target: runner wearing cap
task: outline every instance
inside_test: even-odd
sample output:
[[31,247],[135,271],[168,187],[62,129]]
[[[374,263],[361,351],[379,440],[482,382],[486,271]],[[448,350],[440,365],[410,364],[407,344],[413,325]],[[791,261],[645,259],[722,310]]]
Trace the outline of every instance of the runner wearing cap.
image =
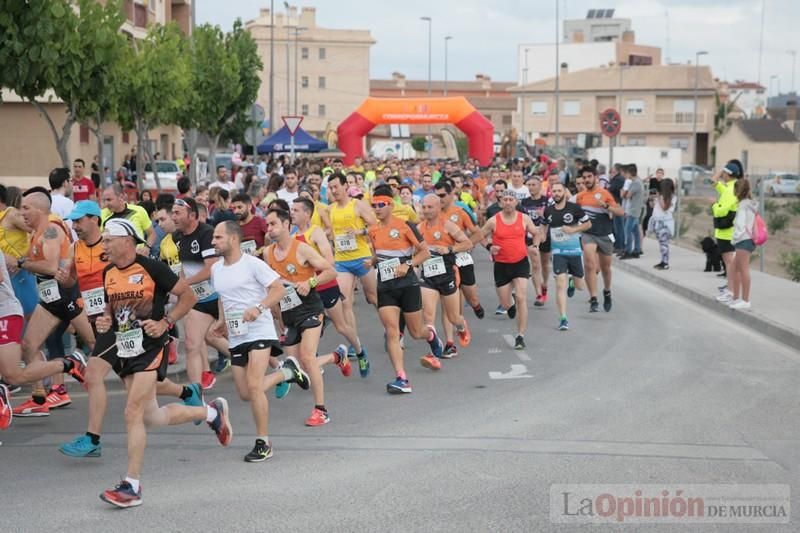
[[[166,347],[169,327],[188,313],[196,300],[191,288],[185,280],[177,276],[163,263],[137,254],[136,246],[142,242],[131,223],[122,219],[112,219],[105,224],[103,242],[110,265],[105,269],[103,283],[107,303],[103,313],[96,319],[96,328],[100,335],[112,334],[120,362],[118,374],[124,381],[127,391],[125,418],[127,433],[128,464],[126,477],[114,488],[105,491],[100,495],[101,499],[115,506],[124,508],[142,505],[142,491],[139,481],[146,444],[146,427],[173,425],[194,421],[206,420],[222,446],[228,446],[233,434],[229,419],[227,400],[218,397],[210,405],[192,406],[173,404],[159,407],[156,396],[156,382],[165,379],[167,367]],[[165,313],[165,307],[169,294],[174,294],[179,301],[169,313]]]
[[[480,234],[476,234],[477,238],[491,236],[492,243],[489,248],[494,260],[494,277],[497,294],[501,305],[506,308],[509,319],[516,318],[517,330],[514,348],[521,349],[525,348],[524,336],[527,325],[527,301],[528,279],[531,273],[526,244],[526,235],[532,236],[534,246],[539,244],[540,234],[528,215],[517,211],[517,195],[511,190],[504,190],[500,201],[502,210],[486,222]],[[473,243],[478,239],[473,238]]]

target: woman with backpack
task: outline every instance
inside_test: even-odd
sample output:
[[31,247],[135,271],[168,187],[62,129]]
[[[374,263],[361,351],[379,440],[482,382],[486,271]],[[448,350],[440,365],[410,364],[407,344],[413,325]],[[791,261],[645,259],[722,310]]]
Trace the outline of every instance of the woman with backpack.
[[750,257],[756,246],[754,239],[754,229],[755,221],[758,210],[758,204],[751,198],[751,187],[748,179],[739,179],[736,183],[734,190],[738,203],[738,207],[734,221],[733,233],[731,241],[735,249],[735,254],[732,267],[728,273],[729,285],[733,294],[729,305],[730,309],[747,310],[751,309],[750,296]]

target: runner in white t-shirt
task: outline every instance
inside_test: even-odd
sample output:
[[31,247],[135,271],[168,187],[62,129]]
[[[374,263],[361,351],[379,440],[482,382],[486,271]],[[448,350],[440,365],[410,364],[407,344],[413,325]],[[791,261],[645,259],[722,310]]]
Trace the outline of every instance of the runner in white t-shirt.
[[273,450],[267,433],[268,415],[268,402],[265,392],[275,385],[285,381],[295,383],[304,389],[309,389],[309,378],[294,357],[287,357],[281,370],[265,375],[271,356],[276,357],[282,353],[270,308],[278,304],[285,292],[279,277],[267,264],[257,258],[241,252],[242,228],[234,221],[225,221],[215,226],[212,243],[217,254],[224,259],[211,266],[211,281],[219,297],[219,318],[212,330],[213,334],[225,336],[229,339],[233,377],[238,392],[242,400],[250,402],[257,433],[255,447],[243,458],[247,462],[261,462],[272,456]]

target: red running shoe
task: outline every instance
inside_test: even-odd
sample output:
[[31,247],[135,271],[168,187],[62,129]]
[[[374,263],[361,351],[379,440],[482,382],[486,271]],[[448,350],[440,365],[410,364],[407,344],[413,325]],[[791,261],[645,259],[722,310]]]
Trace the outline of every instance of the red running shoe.
[[429,354],[422,357],[420,361],[423,366],[432,370],[437,371],[441,369],[441,363],[438,358],[437,358],[431,354]]
[[209,390],[215,385],[216,381],[216,376],[213,372],[209,371],[203,371],[201,378],[201,385],[204,390]]
[[[324,425],[330,422],[330,418],[327,412],[314,408],[314,409],[309,417],[305,422],[305,425],[312,427]],[[346,350],[345,352],[345,360],[346,358]]]
[[9,395],[7,387],[0,383],[0,430],[5,430],[10,426],[13,416],[13,411],[9,402]]

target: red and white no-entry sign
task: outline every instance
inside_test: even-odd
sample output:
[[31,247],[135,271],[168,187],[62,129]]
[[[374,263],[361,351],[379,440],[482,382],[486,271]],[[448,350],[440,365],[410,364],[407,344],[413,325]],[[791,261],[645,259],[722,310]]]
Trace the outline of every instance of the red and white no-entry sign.
[[614,137],[619,134],[621,127],[621,118],[619,112],[612,108],[610,108],[603,111],[600,115],[600,126],[602,134],[603,134],[609,137]]

